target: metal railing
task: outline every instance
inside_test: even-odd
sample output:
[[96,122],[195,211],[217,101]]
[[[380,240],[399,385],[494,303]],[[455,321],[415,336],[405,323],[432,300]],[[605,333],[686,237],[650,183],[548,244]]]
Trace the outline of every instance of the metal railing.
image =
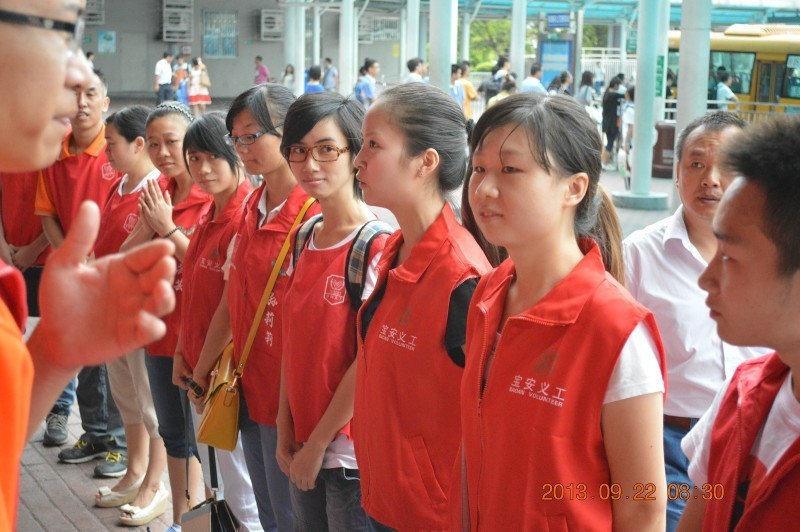
[[[749,102],[739,102],[733,103],[724,101],[708,100],[708,112],[720,109],[728,110],[737,114],[745,121],[749,123],[753,123],[766,120],[768,116],[778,113],[783,113],[800,114],[800,105],[781,104],[777,103]],[[677,100],[671,99],[666,99],[665,104],[664,120],[673,122],[676,118],[677,104]]]

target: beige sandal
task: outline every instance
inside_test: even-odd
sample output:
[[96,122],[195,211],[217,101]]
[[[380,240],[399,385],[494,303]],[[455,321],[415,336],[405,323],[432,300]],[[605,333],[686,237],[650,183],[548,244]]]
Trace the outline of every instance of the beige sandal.
[[128,504],[121,507],[120,524],[124,526],[140,526],[145,525],[160,516],[166,511],[169,501],[169,494],[162,484],[156,492],[151,502],[145,508],[141,508]]
[[127,489],[119,491],[114,491],[108,487],[104,486],[100,487],[97,495],[95,499],[95,506],[104,508],[119,507],[128,503],[132,502],[135,498],[144,479],[144,475]]

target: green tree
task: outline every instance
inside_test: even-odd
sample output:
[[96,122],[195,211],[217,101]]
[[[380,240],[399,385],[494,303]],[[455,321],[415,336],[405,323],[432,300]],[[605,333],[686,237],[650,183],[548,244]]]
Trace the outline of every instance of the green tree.
[[[510,55],[510,46],[511,24],[510,20],[476,20],[471,24],[470,35],[470,61],[476,66],[489,63],[494,64],[499,55]],[[529,23],[526,32],[526,55],[532,54],[535,49],[534,45],[537,37],[536,24]],[[476,70],[483,70],[483,68],[476,68]],[[459,33],[462,28],[459,24]]]

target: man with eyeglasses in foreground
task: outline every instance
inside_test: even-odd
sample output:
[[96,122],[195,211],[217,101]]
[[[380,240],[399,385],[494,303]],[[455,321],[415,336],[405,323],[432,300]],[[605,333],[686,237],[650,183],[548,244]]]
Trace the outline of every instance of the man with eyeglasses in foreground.
[[[20,461],[25,442],[38,428],[63,388],[82,366],[100,364],[162,337],[166,328],[159,318],[175,307],[171,283],[175,268],[172,244],[160,239],[127,252],[87,264],[83,261],[95,242],[99,224],[99,211],[95,204],[83,203],[61,247],[51,255],[43,274],[40,291],[41,320],[26,345],[22,339],[26,312],[24,283],[17,269],[0,262],[0,372],[4,377],[4,386],[0,390],[0,417],[5,425],[0,443],[0,531],[16,528]],[[87,87],[91,73],[81,50],[83,0],[0,0],[0,67],[5,81],[0,84],[0,112],[6,127],[0,128],[0,172],[30,171],[46,167],[56,159],[70,119],[77,111],[75,91]]]

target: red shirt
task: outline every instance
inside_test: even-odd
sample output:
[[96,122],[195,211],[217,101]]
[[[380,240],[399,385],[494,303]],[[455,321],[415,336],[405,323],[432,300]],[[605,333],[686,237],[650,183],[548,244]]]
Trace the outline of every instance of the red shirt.
[[[726,390],[712,429],[707,482],[713,486],[718,483],[724,485],[724,494],[721,499],[706,500],[703,531],[730,530],[738,486],[748,480],[749,463],[755,442],[767,419],[776,396],[787,377],[788,367],[774,353],[741,363]],[[800,439],[796,439],[762,481],[749,486],[743,512],[735,530],[793,530],[797,525],[797,505],[800,498]]]
[[[230,309],[232,334],[237,362],[241,355],[274,262],[297,215],[308,197],[298,185],[292,191],[276,217],[259,227],[259,204],[266,189],[262,184],[246,201],[236,238],[229,277],[228,298]],[[250,418],[262,425],[275,426],[279,395],[282,347],[280,334],[281,330],[282,303],[288,280],[286,271],[289,263],[288,258],[283,265],[264,315],[261,319],[252,349],[243,373],[242,383]],[[319,207],[317,203],[307,210],[305,220],[319,212]]]
[[[642,321],[648,326],[659,352],[663,374],[665,366],[664,353],[652,314],[635,300],[605,271],[600,251],[594,241],[582,241],[586,255],[571,272],[534,306],[506,320],[498,341],[496,335],[500,328],[508,290],[516,271],[510,258],[482,279],[472,299],[468,321],[466,365],[461,387],[462,457],[455,465],[461,479],[451,488],[453,529],[491,530],[612,530],[612,500],[603,500],[600,489],[611,482],[601,426],[604,395],[620,353],[632,331]],[[547,485],[585,486],[586,498],[564,496],[562,500],[545,500]],[[463,488],[469,508],[460,509]],[[494,356],[487,374],[487,360],[494,350]]]
[[[312,432],[327,409],[342,379],[356,358],[356,316],[345,288],[346,261],[353,239],[332,249],[312,250],[306,246],[297,263],[285,295],[283,330],[283,368],[296,442],[307,442]],[[365,265],[369,265],[376,253],[382,251],[389,235],[380,235],[370,244],[370,256]],[[349,422],[338,433],[350,436]]]
[[115,183],[110,192],[102,211],[100,228],[94,248],[95,257],[98,258],[118,252],[122,245],[129,236],[139,219],[138,206],[138,201],[141,194],[141,190],[147,180],[158,177],[158,169],[148,174],[134,191],[124,195],[120,193],[123,181],[128,177],[126,176]]
[[181,340],[184,359],[190,368],[195,368],[204,344],[209,325],[221,299],[225,283],[223,268],[230,243],[238,227],[242,214],[242,202],[253,189],[246,179],[215,220],[215,207],[213,203],[207,213],[200,218],[186,253],[184,263],[184,297],[187,311],[182,315]]
[[36,194],[35,211],[37,215],[58,218],[65,235],[69,230],[81,203],[86,200],[94,201],[102,209],[111,189],[122,175],[115,170],[107,160],[104,125],[95,139],[82,153],[74,155],[69,152],[71,132],[64,138],[59,159],[48,168],[41,171]]
[[4,377],[4,383],[0,390],[0,418],[3,424],[3,431],[0,440],[0,530],[14,530],[16,526],[19,491],[20,466],[23,450],[25,448],[34,371],[32,360],[22,337],[27,309],[25,287],[21,274],[18,270],[0,261],[0,371]]
[[[149,355],[173,357],[174,355],[181,326],[183,283],[183,263],[178,261],[173,287],[176,299],[175,310],[163,318],[167,326],[167,333],[162,339],[147,346],[147,351]],[[192,185],[189,195],[178,204],[174,206],[172,219],[176,226],[182,226],[185,234],[191,239],[196,228],[197,223],[213,204],[213,198],[204,192],[196,185]],[[177,184],[174,179],[169,179],[166,183],[166,188],[172,198]],[[163,186],[164,180],[168,179],[163,176],[159,180],[159,184]]]
[[[391,235],[379,263],[377,286],[359,312],[358,331],[359,345],[353,430],[355,449],[361,476],[363,506],[369,515],[385,525],[401,530],[442,530],[448,527],[447,497],[453,465],[460,440],[459,388],[463,371],[448,355],[445,338],[451,295],[465,280],[476,278],[490,269],[488,261],[470,233],[458,223],[447,204],[402,265],[393,267],[404,238],[400,231]],[[384,286],[386,290],[364,337],[364,312]]]
[[[2,213],[2,222],[6,241],[13,246],[20,247],[28,245],[38,238],[43,232],[40,218],[35,215],[35,201],[39,175],[39,171],[14,174],[0,173],[0,180],[2,191],[1,203]],[[37,259],[35,265],[43,265],[52,248],[47,246]]]

